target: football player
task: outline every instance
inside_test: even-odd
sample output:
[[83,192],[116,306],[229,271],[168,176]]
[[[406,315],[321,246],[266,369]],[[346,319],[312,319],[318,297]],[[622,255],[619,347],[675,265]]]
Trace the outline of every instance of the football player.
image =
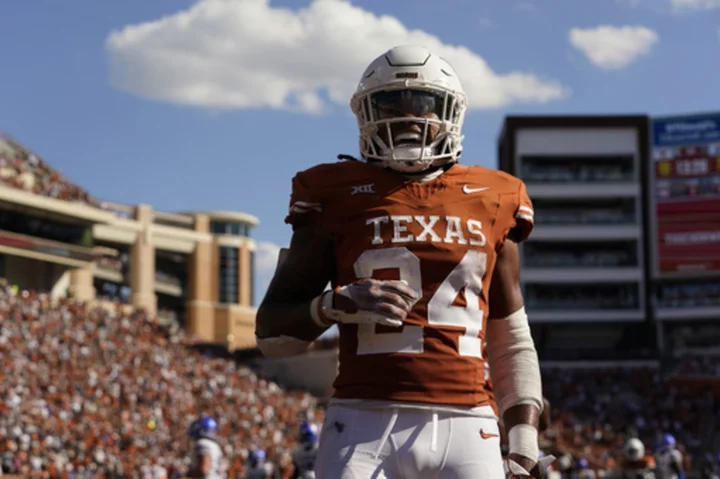
[[[339,328],[339,371],[321,435],[316,466],[318,479],[383,478],[389,479],[538,477],[551,456],[538,463],[538,422],[543,406],[539,365],[526,314],[519,281],[518,242],[526,240],[533,228],[533,208],[522,181],[501,171],[459,164],[467,99],[455,70],[445,60],[421,46],[394,47],[373,61],[364,73],[350,104],[358,122],[361,160],[322,164],[299,173],[294,178],[287,222],[294,228],[288,255],[278,269],[257,312],[256,333],[259,348],[267,357],[301,353],[331,325]],[[498,409],[508,432],[509,454],[505,461],[501,458],[498,423],[484,386],[483,340],[487,340],[487,353]]]
[[646,455],[645,447],[641,440],[637,438],[628,438],[623,447],[623,455],[621,463],[619,465],[621,479],[655,479],[656,476],[654,470],[653,465],[648,459]]
[[264,450],[260,449],[250,450],[248,456],[248,471],[246,475],[246,479],[270,479],[272,468],[270,464],[266,462],[266,454]]
[[221,448],[217,441],[217,422],[211,417],[203,416],[193,422],[189,429],[189,437],[194,443],[192,462],[191,469],[188,473],[187,477],[210,479],[220,479],[226,476],[226,465]]
[[655,454],[655,457],[658,479],[685,479],[685,473],[683,463],[683,455],[676,446],[676,440],[672,434],[667,433],[662,436]]
[[306,422],[303,422],[300,427],[300,433],[299,437],[301,445],[294,450],[292,456],[294,467],[294,473],[291,479],[315,479],[315,465],[317,453],[317,425]]

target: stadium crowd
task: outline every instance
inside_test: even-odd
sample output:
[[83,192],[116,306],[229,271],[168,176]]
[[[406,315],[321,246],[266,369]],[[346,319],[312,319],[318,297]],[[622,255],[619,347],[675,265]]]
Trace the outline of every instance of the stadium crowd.
[[30,477],[61,477],[74,478],[97,477],[179,477],[188,467],[189,447],[186,428],[201,412],[217,418],[225,455],[229,461],[229,477],[245,477],[245,460],[251,448],[264,447],[270,462],[276,465],[278,477],[287,477],[291,470],[290,454],[295,444],[298,422],[305,418],[318,422],[323,419],[314,398],[307,393],[284,391],[275,384],[259,378],[249,369],[230,361],[201,354],[190,347],[192,340],[181,331],[166,332],[152,319],[140,313],[127,315],[115,310],[81,304],[69,299],[54,302],[45,294],[15,290],[6,286],[0,288],[0,456],[3,472]]
[[720,357],[716,356],[702,355],[684,355],[679,358],[675,371],[678,375],[712,379],[720,377]]
[[100,203],[91,197],[87,191],[79,187],[48,165],[42,158],[27,150],[7,136],[0,135],[0,182],[8,186],[43,196],[69,201],[81,202],[93,206],[100,207]]
[[[264,449],[277,478],[292,477],[291,453],[297,442],[297,426],[302,420],[323,421],[316,399],[307,393],[282,390],[277,384],[260,378],[250,369],[230,360],[204,354],[191,347],[194,340],[178,329],[166,330],[154,319],[140,313],[127,314],[113,308],[82,304],[70,299],[51,300],[47,294],[0,287],[0,459],[3,472],[28,477],[137,477],[146,478],[181,477],[188,467],[189,449],[187,426],[203,412],[217,418],[231,479],[245,477],[247,456],[255,447]],[[717,467],[713,458],[704,455],[715,442],[718,403],[711,393],[695,394],[688,387],[666,383],[656,369],[614,369],[586,370],[544,369],[544,388],[553,405],[553,420],[543,442],[546,451],[567,457],[554,467],[567,469],[562,477],[576,474],[582,458],[601,475],[609,475],[622,458],[621,449],[626,437],[638,436],[651,450],[659,432],[671,432],[685,448],[688,468]]]
[[551,437],[555,451],[561,455],[569,452],[577,459],[586,459],[590,467],[605,475],[611,475],[623,461],[623,447],[628,438],[635,437],[641,440],[650,454],[664,434],[669,433],[676,438],[684,458],[686,470],[693,470],[699,473],[704,470],[719,472],[716,454],[708,453],[717,449],[719,438],[716,419],[720,410],[717,396],[710,390],[684,381],[684,377],[667,377],[657,368],[606,368],[602,369],[543,369],[543,388],[554,407]]

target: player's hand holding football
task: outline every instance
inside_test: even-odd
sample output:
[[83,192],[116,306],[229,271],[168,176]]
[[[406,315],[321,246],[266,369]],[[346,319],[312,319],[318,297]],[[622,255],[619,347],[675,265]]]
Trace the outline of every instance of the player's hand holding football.
[[362,279],[332,291],[328,291],[318,298],[317,315],[321,323],[341,323],[364,324],[373,323],[389,326],[400,327],[410,311],[419,298],[417,293],[403,281],[391,280]]

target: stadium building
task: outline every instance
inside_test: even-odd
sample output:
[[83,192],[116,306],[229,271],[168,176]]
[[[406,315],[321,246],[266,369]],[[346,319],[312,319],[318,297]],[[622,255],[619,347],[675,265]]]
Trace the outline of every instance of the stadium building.
[[142,309],[168,321],[175,321],[205,342],[227,346],[231,350],[254,346],[253,264],[255,244],[249,235],[258,222],[257,218],[240,212],[204,212],[172,213],[157,211],[147,205],[132,206],[95,200],[85,191],[64,178],[40,158],[9,137],[0,135],[0,277],[17,288],[50,291],[54,297],[71,296],[84,301],[98,301],[112,307],[118,303]]
[[657,353],[656,334],[648,313],[647,217],[645,210],[649,159],[648,118],[644,116],[590,117],[506,117],[499,140],[499,168],[524,180],[534,204],[536,225],[533,235],[521,248],[522,281],[526,303],[540,357],[545,360],[598,359],[642,359]]

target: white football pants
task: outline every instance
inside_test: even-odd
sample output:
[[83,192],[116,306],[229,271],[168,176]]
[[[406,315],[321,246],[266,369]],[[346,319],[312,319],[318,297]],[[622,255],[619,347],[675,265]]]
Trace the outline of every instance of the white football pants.
[[504,473],[497,420],[490,418],[463,415],[447,412],[405,408],[366,408],[331,405],[327,411],[321,435],[316,465],[316,479],[504,479]]

